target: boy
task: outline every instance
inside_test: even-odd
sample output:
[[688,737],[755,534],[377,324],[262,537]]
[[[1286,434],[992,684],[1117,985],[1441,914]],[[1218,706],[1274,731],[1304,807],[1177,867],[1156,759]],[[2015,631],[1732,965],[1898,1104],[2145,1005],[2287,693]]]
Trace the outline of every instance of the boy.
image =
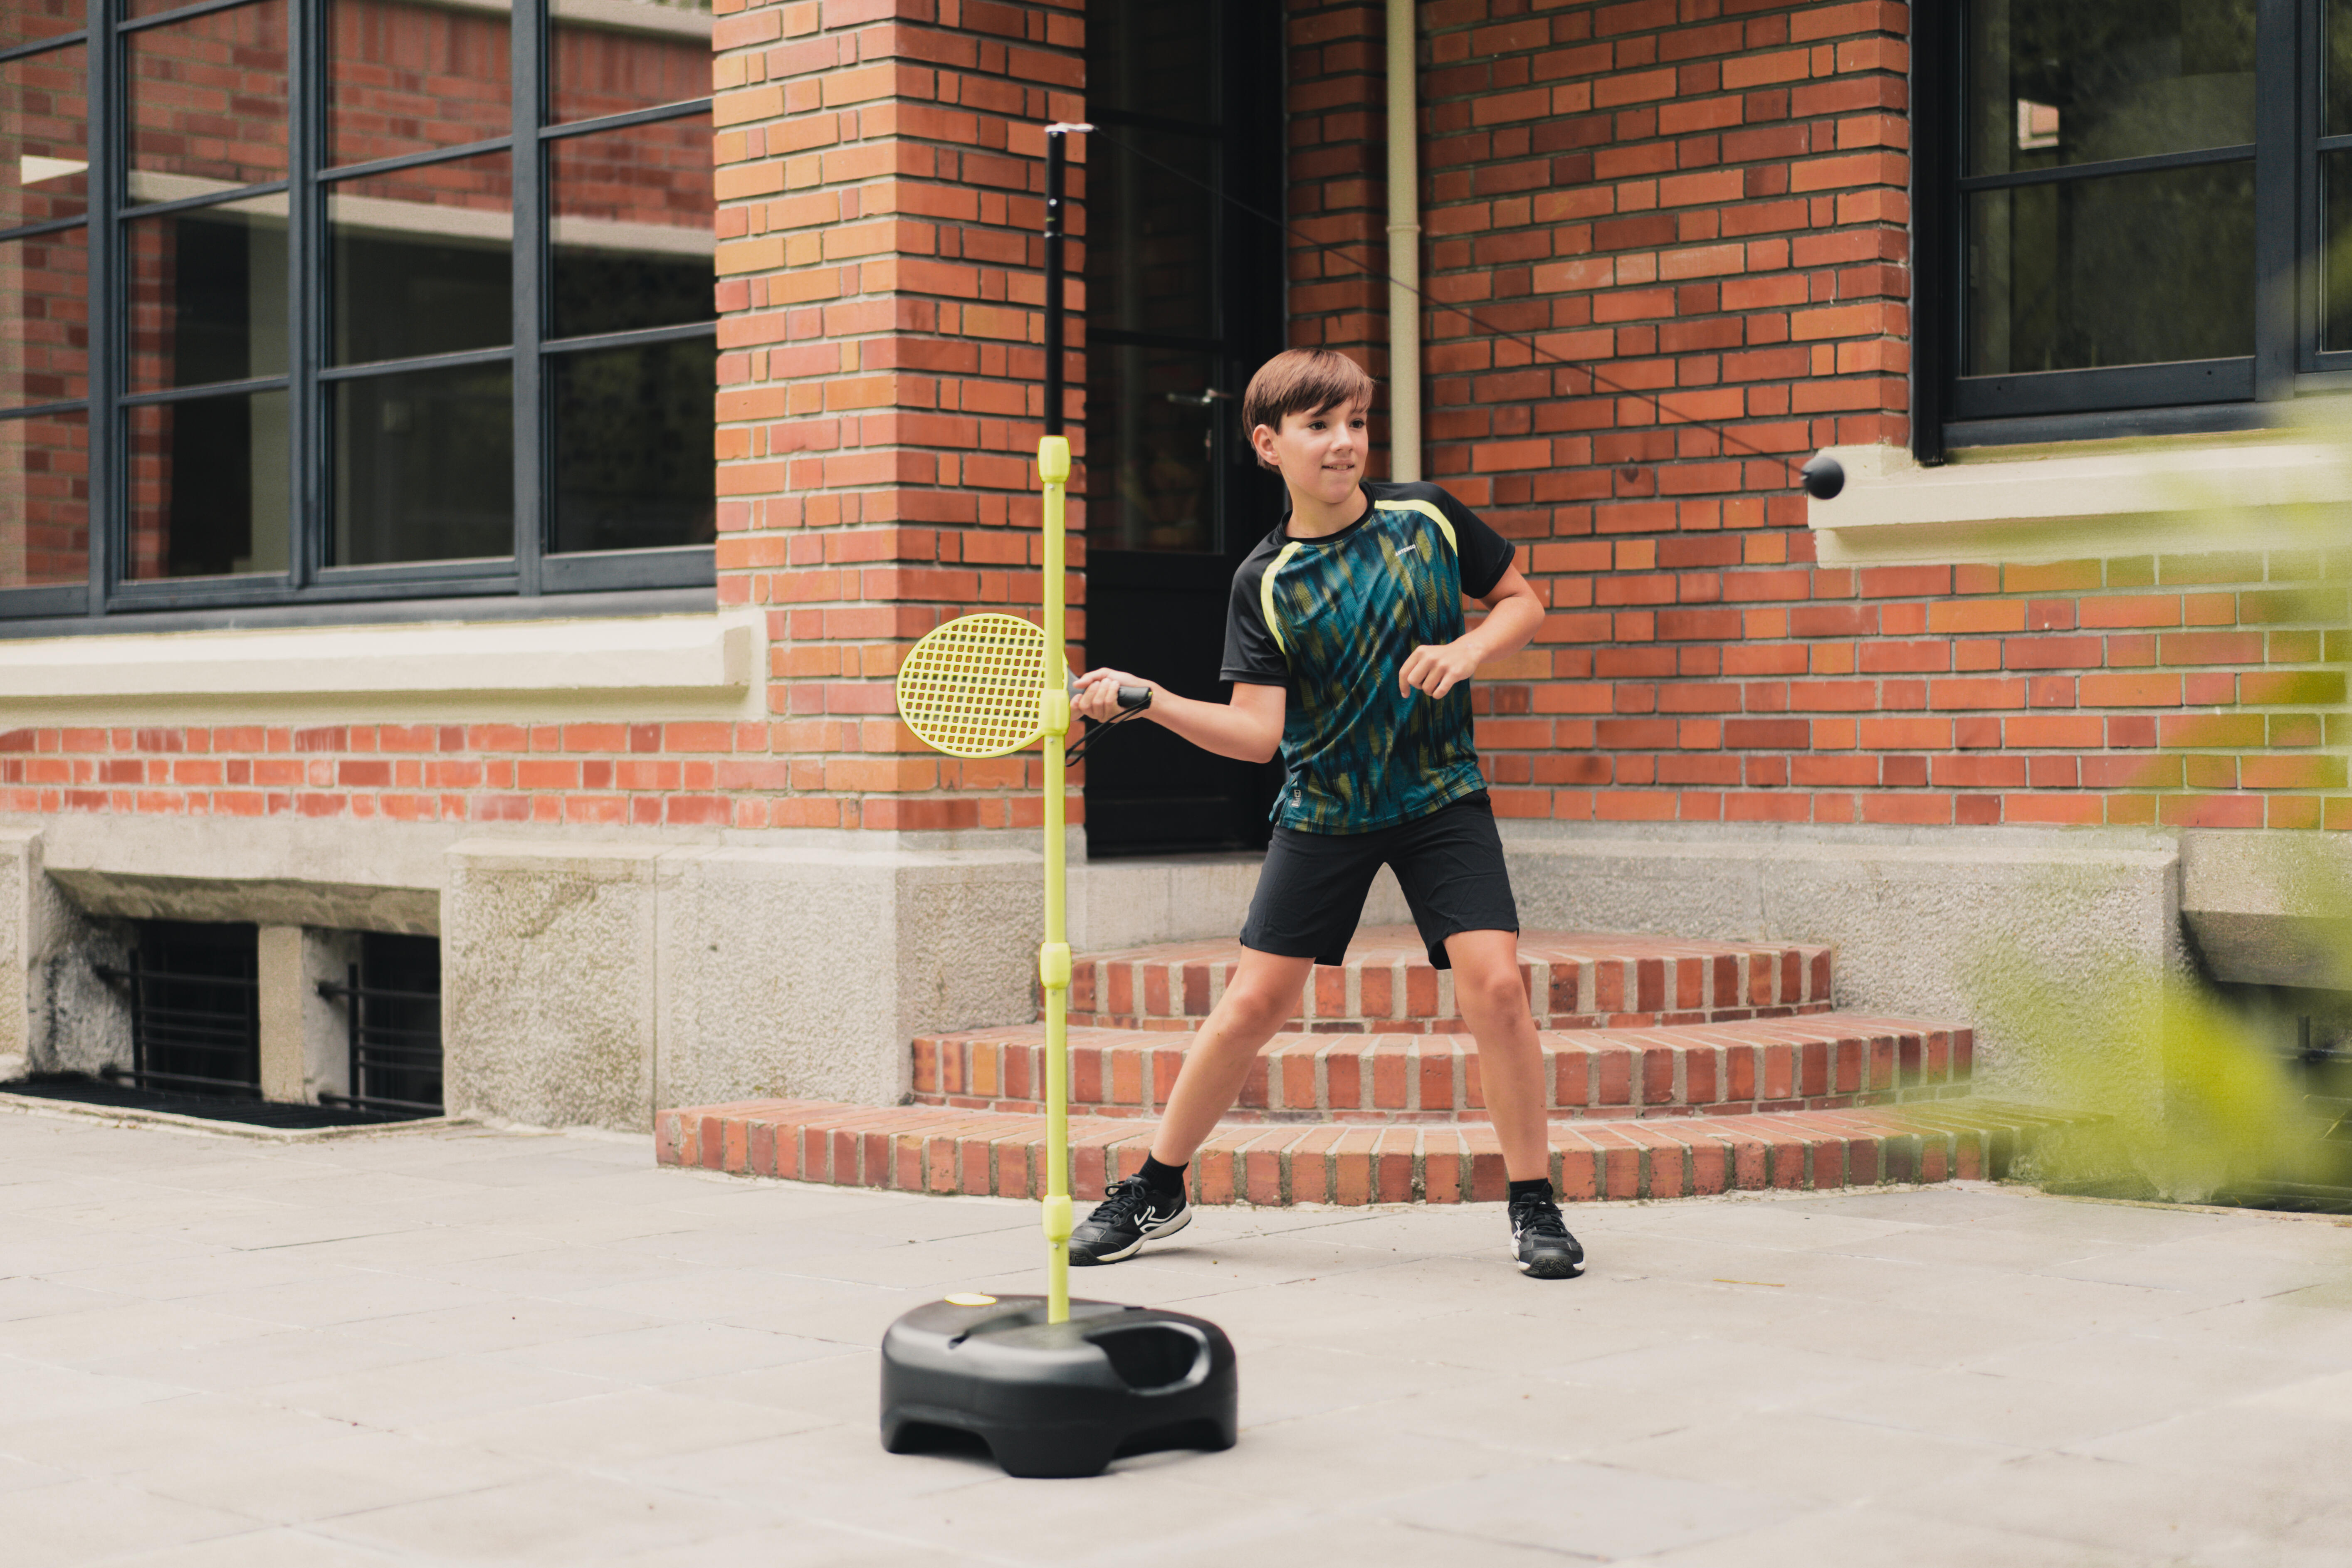
[[[1433,965],[1454,971],[1457,1006],[1476,1039],[1485,1091],[1510,1182],[1509,1215],[1517,1267],[1537,1279],[1569,1277],[1583,1256],[1552,1200],[1539,1044],[1517,963],[1517,916],[1489,803],[1473,749],[1468,679],[1478,666],[1525,647],[1543,619],[1542,603],[1512,563],[1515,548],[1436,485],[1362,479],[1372,381],[1360,366],[1329,350],[1292,350],[1267,363],[1250,382],[1242,412],[1258,461],[1284,477],[1290,513],[1235,574],[1221,677],[1234,683],[1228,705],[1183,699],[1124,670],[1095,669],[1083,677],[1076,711],[1097,721],[1116,716],[1119,685],[1151,685],[1147,718],[1215,753],[1262,762],[1280,749],[1288,771],[1265,867],[1240,938],[1244,952],[1221,1000],[1192,1041],[1142,1172],[1118,1183],[1070,1239],[1073,1264],[1115,1263],[1190,1223],[1182,1179],[1194,1152],[1237,1096],[1254,1057],[1295,1010],[1314,963],[1340,963],[1378,867],[1393,867]],[[1490,611],[1477,631],[1465,633],[1465,595]]]

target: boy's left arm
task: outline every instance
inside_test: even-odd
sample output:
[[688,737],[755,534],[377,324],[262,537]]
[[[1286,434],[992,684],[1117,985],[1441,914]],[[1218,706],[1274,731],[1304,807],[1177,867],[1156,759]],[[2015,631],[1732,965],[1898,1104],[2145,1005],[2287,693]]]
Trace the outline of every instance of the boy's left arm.
[[1534,636],[1547,614],[1537,593],[1515,566],[1507,568],[1490,592],[1478,600],[1489,612],[1482,623],[1448,645],[1423,645],[1409,655],[1400,668],[1400,695],[1417,689],[1434,698],[1444,697],[1456,684],[1470,678],[1480,665],[1503,658],[1523,647]]

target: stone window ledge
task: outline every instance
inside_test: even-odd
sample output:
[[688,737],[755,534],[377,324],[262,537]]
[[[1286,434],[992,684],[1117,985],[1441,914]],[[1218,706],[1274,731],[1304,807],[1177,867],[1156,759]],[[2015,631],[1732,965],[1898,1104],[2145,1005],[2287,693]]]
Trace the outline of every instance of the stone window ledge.
[[2322,523],[2316,510],[2352,501],[2352,458],[2344,447],[2296,431],[2290,439],[2262,432],[2236,441],[2207,437],[1969,451],[1937,468],[1921,468],[1906,448],[1881,446],[1829,447],[1847,471],[1844,489],[1832,501],[1807,499],[1809,522],[1824,564],[1896,563],[2026,563],[2221,547],[2238,549],[2315,544]]
[[747,689],[753,678],[758,629],[751,620],[703,614],[465,625],[426,624],[372,626],[108,635],[0,642],[0,702],[76,699],[262,697],[388,694],[709,692]]

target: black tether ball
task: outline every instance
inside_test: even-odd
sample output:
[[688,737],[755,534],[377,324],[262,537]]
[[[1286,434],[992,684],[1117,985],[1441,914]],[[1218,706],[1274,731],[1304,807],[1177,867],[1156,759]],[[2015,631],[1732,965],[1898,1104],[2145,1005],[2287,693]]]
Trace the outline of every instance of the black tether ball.
[[1817,454],[1801,468],[1801,488],[1814,500],[1828,500],[1841,494],[1845,479],[1845,474],[1841,463],[1826,452]]

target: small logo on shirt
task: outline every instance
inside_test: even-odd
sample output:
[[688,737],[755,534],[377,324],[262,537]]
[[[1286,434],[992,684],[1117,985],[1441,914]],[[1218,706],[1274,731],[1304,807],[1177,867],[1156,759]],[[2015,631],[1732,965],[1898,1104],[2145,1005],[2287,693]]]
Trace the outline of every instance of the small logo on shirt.
[[1399,549],[1396,552],[1399,556],[1412,555],[1416,553],[1420,549],[1421,542],[1417,540]]

